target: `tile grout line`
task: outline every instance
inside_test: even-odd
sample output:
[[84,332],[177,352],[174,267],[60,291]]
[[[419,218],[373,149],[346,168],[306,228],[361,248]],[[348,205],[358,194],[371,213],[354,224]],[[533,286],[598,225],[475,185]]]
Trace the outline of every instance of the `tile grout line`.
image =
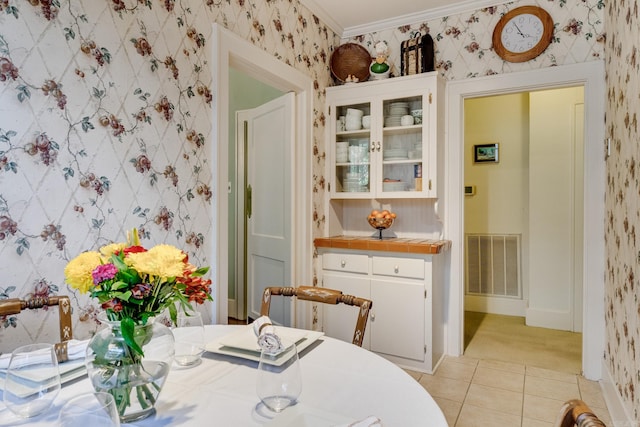
[[473,374],[472,374],[461,405],[460,410],[457,415],[454,423],[454,427],[456,427],[461,415],[463,409],[470,391],[471,386],[474,378],[477,373],[479,364],[480,364],[480,360],[479,360],[474,364]]

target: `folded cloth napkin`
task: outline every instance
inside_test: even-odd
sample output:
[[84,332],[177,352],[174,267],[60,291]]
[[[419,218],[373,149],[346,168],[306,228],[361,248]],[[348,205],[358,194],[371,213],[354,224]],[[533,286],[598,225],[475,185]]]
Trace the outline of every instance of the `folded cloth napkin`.
[[[80,359],[85,357],[87,347],[89,340],[78,340],[72,339],[67,342],[67,350],[68,360]],[[0,369],[7,369],[11,358],[12,353],[10,353],[0,355]],[[41,350],[34,352],[33,357],[39,358],[43,361],[47,361],[50,357],[50,353],[45,350]]]
[[334,427],[384,427],[381,421],[378,417],[370,416],[360,421],[356,421],[352,423],[339,425]]
[[269,317],[267,316],[262,316],[253,322],[253,328],[254,332],[258,338],[258,344],[260,348],[271,352],[279,350],[282,346],[280,338],[276,333]]

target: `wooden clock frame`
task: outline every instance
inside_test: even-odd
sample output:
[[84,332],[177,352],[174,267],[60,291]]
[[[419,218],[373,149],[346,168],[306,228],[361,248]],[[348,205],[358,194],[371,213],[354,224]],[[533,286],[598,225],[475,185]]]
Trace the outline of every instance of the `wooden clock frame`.
[[[500,18],[494,29],[493,36],[493,47],[496,54],[506,61],[515,63],[528,61],[540,55],[548,47],[552,40],[554,29],[553,19],[547,11],[540,7],[536,6],[523,6],[514,9],[508,12]],[[543,27],[543,33],[539,42],[529,50],[517,53],[508,50],[503,44],[501,38],[502,31],[508,22],[521,14],[530,14],[536,16],[542,21]]]

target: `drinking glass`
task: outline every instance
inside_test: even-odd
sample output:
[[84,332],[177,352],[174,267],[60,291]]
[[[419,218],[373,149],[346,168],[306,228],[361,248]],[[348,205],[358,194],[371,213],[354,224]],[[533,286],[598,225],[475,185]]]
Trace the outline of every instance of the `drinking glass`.
[[261,351],[260,359],[258,368],[257,393],[263,404],[269,409],[275,412],[280,412],[295,403],[301,392],[302,388],[301,374],[299,360],[296,344],[283,342],[282,347],[271,351],[267,350]]
[[91,393],[85,393],[72,398],[64,404],[59,415],[59,423],[60,427],[120,427],[120,421],[114,398],[111,394],[104,392],[95,392]]
[[58,363],[53,344],[30,344],[15,349],[12,353],[6,373],[5,384],[3,395],[4,402],[7,408],[20,417],[27,418],[36,416],[48,410],[52,405],[59,392],[61,385]]
[[202,354],[204,353],[204,327],[201,313],[194,311],[187,313],[182,311],[177,315],[176,326],[173,330],[175,341],[175,352],[174,361],[181,366],[193,366],[200,363]]

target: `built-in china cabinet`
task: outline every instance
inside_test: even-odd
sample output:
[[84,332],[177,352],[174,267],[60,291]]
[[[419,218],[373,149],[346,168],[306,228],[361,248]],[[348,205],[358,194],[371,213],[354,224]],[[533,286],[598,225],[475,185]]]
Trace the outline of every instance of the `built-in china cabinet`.
[[[327,89],[327,150],[326,237],[314,240],[318,255],[319,285],[370,299],[373,303],[363,346],[404,367],[432,373],[444,355],[444,265],[450,243],[440,239],[441,224],[438,211],[438,197],[443,194],[444,93],[445,81],[434,72],[375,81],[342,85]],[[326,335],[350,341],[357,313],[340,307],[322,307],[321,321]],[[380,233],[368,224],[367,215],[374,209],[387,209],[397,215],[391,228]]]

